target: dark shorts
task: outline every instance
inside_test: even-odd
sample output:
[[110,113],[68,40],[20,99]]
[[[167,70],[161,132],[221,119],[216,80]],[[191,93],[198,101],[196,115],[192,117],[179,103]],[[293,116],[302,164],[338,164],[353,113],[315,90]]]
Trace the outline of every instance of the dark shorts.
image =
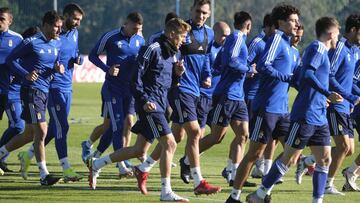
[[183,124],[184,123],[198,120],[197,112],[197,108],[199,100],[197,96],[187,93],[180,92],[176,90],[175,89],[170,96],[170,105],[173,110],[173,112],[171,116],[171,120],[175,123]]
[[128,96],[130,97],[125,97],[123,100],[123,111],[125,114],[125,116],[130,114],[131,115],[135,115],[135,100],[133,96]]
[[219,97],[215,96],[213,99],[214,104],[212,109],[209,114],[209,121],[212,125],[216,125],[226,127],[230,124],[230,121],[235,120],[244,121],[248,121],[248,114],[247,107],[244,101],[239,101],[227,99],[227,97],[225,96]]
[[164,113],[160,113],[156,112],[152,113],[147,113],[143,111],[139,112],[138,113],[138,119],[134,126],[132,127],[131,131],[136,134],[140,134],[145,137],[146,140],[151,143],[153,142],[155,138],[159,138],[162,136],[164,136],[172,133]]
[[256,112],[253,117],[249,123],[250,131],[250,139],[255,142],[261,142],[259,143],[267,144],[271,137],[274,139],[278,139],[279,137],[286,136],[288,133],[289,128],[290,124],[290,116],[288,113],[284,114],[271,113],[263,112]]
[[36,89],[26,87],[22,87],[20,91],[20,96],[22,101],[23,109],[22,113],[21,114],[21,118],[28,124],[34,124],[44,122],[46,121],[45,114],[46,116],[46,110],[48,98],[48,93],[44,93],[43,91]]
[[[358,136],[359,142],[360,140],[360,118],[352,118],[352,123],[354,128],[356,129]],[[353,128],[352,135],[354,138],[354,130]]]
[[308,124],[304,122],[291,122],[290,129],[288,134],[286,138],[286,145],[290,146],[297,149],[303,149],[307,146],[330,146],[330,140],[331,140],[329,128],[328,124],[322,125],[320,126]]
[[354,138],[353,132],[352,128],[353,129],[351,118],[349,114],[338,112],[335,110],[331,109],[327,111],[327,117],[331,136],[341,136],[348,135],[350,138]]
[[212,107],[212,98],[206,97],[208,96],[201,95],[200,96],[197,108],[198,121],[200,126],[200,128],[205,128],[207,122],[207,118],[210,111]]
[[7,94],[0,94],[0,120],[2,120],[3,114],[6,108],[7,100]]
[[246,99],[246,103],[248,112],[249,120],[251,120],[253,116],[254,112],[253,114],[253,99]]

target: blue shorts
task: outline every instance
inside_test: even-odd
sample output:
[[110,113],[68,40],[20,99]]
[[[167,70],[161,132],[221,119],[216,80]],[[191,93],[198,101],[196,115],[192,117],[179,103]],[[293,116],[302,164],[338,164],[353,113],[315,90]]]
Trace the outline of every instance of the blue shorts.
[[159,138],[162,136],[164,136],[172,133],[164,113],[155,112],[153,113],[148,113],[144,111],[140,111],[142,112],[138,112],[138,119],[134,126],[132,127],[131,131],[136,134],[140,134],[145,137],[146,140],[151,143],[153,142],[155,138]]
[[261,142],[259,143],[267,144],[271,137],[274,139],[278,139],[280,137],[285,136],[289,133],[288,132],[290,124],[290,116],[288,113],[284,114],[271,113],[263,112],[256,112],[251,120],[249,124],[250,130],[250,140],[251,140],[255,142]]
[[306,145],[307,146],[330,146],[330,140],[331,140],[329,128],[328,124],[322,125],[320,126],[308,124],[304,122],[291,122],[290,129],[287,137],[286,138],[286,145],[290,146],[297,149],[304,149]]
[[246,103],[248,112],[249,120],[251,120],[253,116],[254,112],[253,111],[253,99],[246,99]]
[[170,105],[173,110],[173,112],[171,116],[171,121],[172,119],[173,123],[177,123],[182,124],[187,122],[194,121],[198,120],[197,112],[197,108],[199,100],[200,99],[196,96],[188,93],[184,93],[177,90],[173,90],[171,95],[169,95],[170,99]]
[[[354,128],[356,129],[358,136],[359,142],[360,140],[360,119],[359,117],[356,117],[352,118],[352,123]],[[353,128],[352,135],[354,138],[354,130]]]
[[20,94],[23,106],[23,110],[21,114],[21,118],[28,124],[34,124],[44,122],[46,121],[45,114],[46,116],[46,110],[48,98],[48,93],[44,93],[43,91],[37,89],[25,87],[21,87]]
[[212,125],[216,125],[226,127],[230,124],[230,121],[235,120],[244,121],[248,121],[248,114],[247,107],[244,101],[240,101],[232,100],[228,99],[227,96],[214,96],[213,100],[214,104],[212,109],[209,114],[209,121]]
[[199,121],[200,128],[205,128],[207,122],[207,118],[210,111],[212,107],[212,98],[206,97],[208,96],[200,95],[199,101],[197,107],[198,123]]
[[102,107],[103,105],[102,112],[102,116],[105,118],[110,118],[111,122],[112,130],[113,132],[117,131],[122,130],[123,126],[124,118],[125,115],[123,111],[123,102],[124,100],[122,96],[103,89],[102,94],[102,98],[103,102]]
[[135,100],[133,96],[128,96],[130,97],[125,97],[123,100],[123,111],[125,114],[124,116],[131,114],[129,115],[135,115]]
[[2,120],[3,114],[6,108],[7,100],[7,94],[0,94],[0,120]]
[[327,111],[327,117],[331,136],[342,136],[347,135],[351,138],[355,138],[354,137],[352,130],[353,128],[351,119],[350,115],[345,113],[339,112],[333,109],[331,109]]

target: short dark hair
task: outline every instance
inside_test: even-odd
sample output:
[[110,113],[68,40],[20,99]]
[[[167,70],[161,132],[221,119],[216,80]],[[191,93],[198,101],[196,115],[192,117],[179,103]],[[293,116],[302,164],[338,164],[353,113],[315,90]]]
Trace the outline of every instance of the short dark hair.
[[32,27],[27,28],[27,29],[21,34],[24,39],[32,36],[41,30],[40,29],[38,26],[34,26]]
[[339,23],[338,22],[335,18],[331,17],[322,17],[317,20],[315,25],[316,35],[318,38],[323,34],[329,30],[330,28],[335,26],[339,27]]
[[128,13],[127,20],[128,20],[134,23],[136,23],[142,25],[143,23],[143,19],[142,15],[138,12],[133,12],[129,14]]
[[234,27],[238,29],[242,29],[244,26],[246,21],[250,20],[251,21],[252,19],[249,13],[248,13],[244,11],[239,11],[241,12],[236,12],[234,15]]
[[61,16],[55,11],[54,10],[46,12],[44,16],[43,17],[42,21],[42,25],[46,24],[53,25],[58,21],[61,20],[63,20],[62,16]]
[[80,12],[79,13],[84,16],[85,14],[85,12],[83,10],[78,4],[74,3],[69,3],[71,4],[67,4],[64,8],[63,11],[63,15],[67,14],[71,15],[75,12],[74,11]]
[[272,19],[271,20],[271,15],[272,14],[268,13],[264,16],[263,21],[263,28],[268,27],[269,27],[273,26]]
[[271,15],[272,21],[276,28],[279,28],[278,20],[281,20],[286,21],[289,17],[290,15],[295,14],[300,15],[300,11],[295,7],[291,5],[287,4],[280,4],[273,8]]
[[166,16],[165,21],[165,26],[166,24],[169,20],[170,20],[174,18],[177,18],[179,16],[177,14],[173,12],[169,12]]
[[209,0],[194,0],[193,4],[193,8],[194,7],[198,5],[202,6],[203,5],[207,4],[211,5],[211,1]]
[[349,33],[354,26],[357,32],[360,28],[360,15],[358,14],[353,14],[347,17],[349,18],[346,19],[345,30],[346,33]]
[[7,7],[1,7],[0,9],[0,13],[8,13],[11,19],[13,18],[13,15],[11,9]]

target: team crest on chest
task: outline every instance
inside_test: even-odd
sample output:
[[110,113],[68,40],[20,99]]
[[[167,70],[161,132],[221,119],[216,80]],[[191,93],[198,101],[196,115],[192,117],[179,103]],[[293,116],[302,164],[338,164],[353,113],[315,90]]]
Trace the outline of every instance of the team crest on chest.
[[73,36],[74,42],[78,41],[77,40],[77,38],[74,34]]
[[136,47],[139,47],[140,45],[140,43],[137,39],[136,41]]
[[118,41],[117,44],[118,48],[121,48],[123,44],[121,41]]
[[42,54],[44,54],[45,53],[43,49],[41,49],[39,53]]
[[13,46],[13,42],[12,39],[9,39],[8,44],[9,47],[12,47]]

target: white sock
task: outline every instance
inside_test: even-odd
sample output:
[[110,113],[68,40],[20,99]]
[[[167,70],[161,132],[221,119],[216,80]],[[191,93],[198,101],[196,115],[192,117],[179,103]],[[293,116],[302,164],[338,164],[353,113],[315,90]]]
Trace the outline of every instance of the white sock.
[[232,160],[230,159],[228,159],[226,169],[226,171],[231,171],[232,169]]
[[28,150],[27,149],[27,154],[28,154],[30,161],[34,156],[34,146],[32,145],[31,144]]
[[236,190],[238,189],[233,188],[231,193],[231,197],[235,200],[240,200],[241,190]]
[[98,159],[94,160],[93,165],[93,169],[98,170],[107,165],[112,163],[112,162],[109,155],[107,155],[103,157]]
[[238,163],[234,163],[232,166],[231,176],[231,180],[235,180],[237,169],[239,165]]
[[94,150],[93,157],[96,158],[100,158],[102,154],[100,151],[96,150],[95,152]]
[[86,143],[85,141],[87,147],[92,148],[92,146],[93,142],[89,139],[87,141],[86,139]]
[[41,179],[44,179],[49,173],[46,166],[46,162],[44,161],[40,162],[37,163],[39,170]]
[[138,168],[143,172],[149,172],[156,163],[156,161],[151,158],[153,157],[149,156],[148,156],[145,161],[141,164],[140,164]]
[[328,177],[326,184],[326,187],[332,187],[333,186],[334,178],[335,177]]
[[272,187],[268,189],[263,186],[259,187],[261,188],[258,188],[256,192],[259,197],[263,199],[267,196],[265,195],[270,195],[271,191],[273,187],[272,185]]
[[347,171],[356,175],[356,171],[360,168],[359,164],[358,166],[354,161],[351,166],[347,169]]
[[170,177],[165,177],[167,178],[161,178],[161,194],[163,194],[164,195],[172,192],[172,190],[170,182]]
[[8,154],[10,153],[8,151],[5,147],[5,145],[1,147],[0,150],[0,160],[2,158]]
[[70,164],[67,157],[61,159],[59,160],[60,162],[61,167],[62,165],[63,170],[65,170],[69,168],[70,168]]
[[184,160],[184,162],[186,165],[190,165],[188,156],[186,156]]
[[315,164],[315,157],[312,155],[307,156],[304,160],[304,161],[307,166],[311,166]]
[[196,188],[200,183],[203,179],[202,175],[201,174],[200,167],[193,167],[195,168],[191,168],[190,171],[194,181],[194,187]]
[[264,162],[264,173],[263,174],[264,176],[267,175],[272,165],[273,161],[270,159],[265,159]]
[[258,170],[262,173],[264,173],[264,157],[263,156],[256,161],[256,166]]
[[314,198],[313,196],[312,203],[323,203],[323,197],[318,198]]

